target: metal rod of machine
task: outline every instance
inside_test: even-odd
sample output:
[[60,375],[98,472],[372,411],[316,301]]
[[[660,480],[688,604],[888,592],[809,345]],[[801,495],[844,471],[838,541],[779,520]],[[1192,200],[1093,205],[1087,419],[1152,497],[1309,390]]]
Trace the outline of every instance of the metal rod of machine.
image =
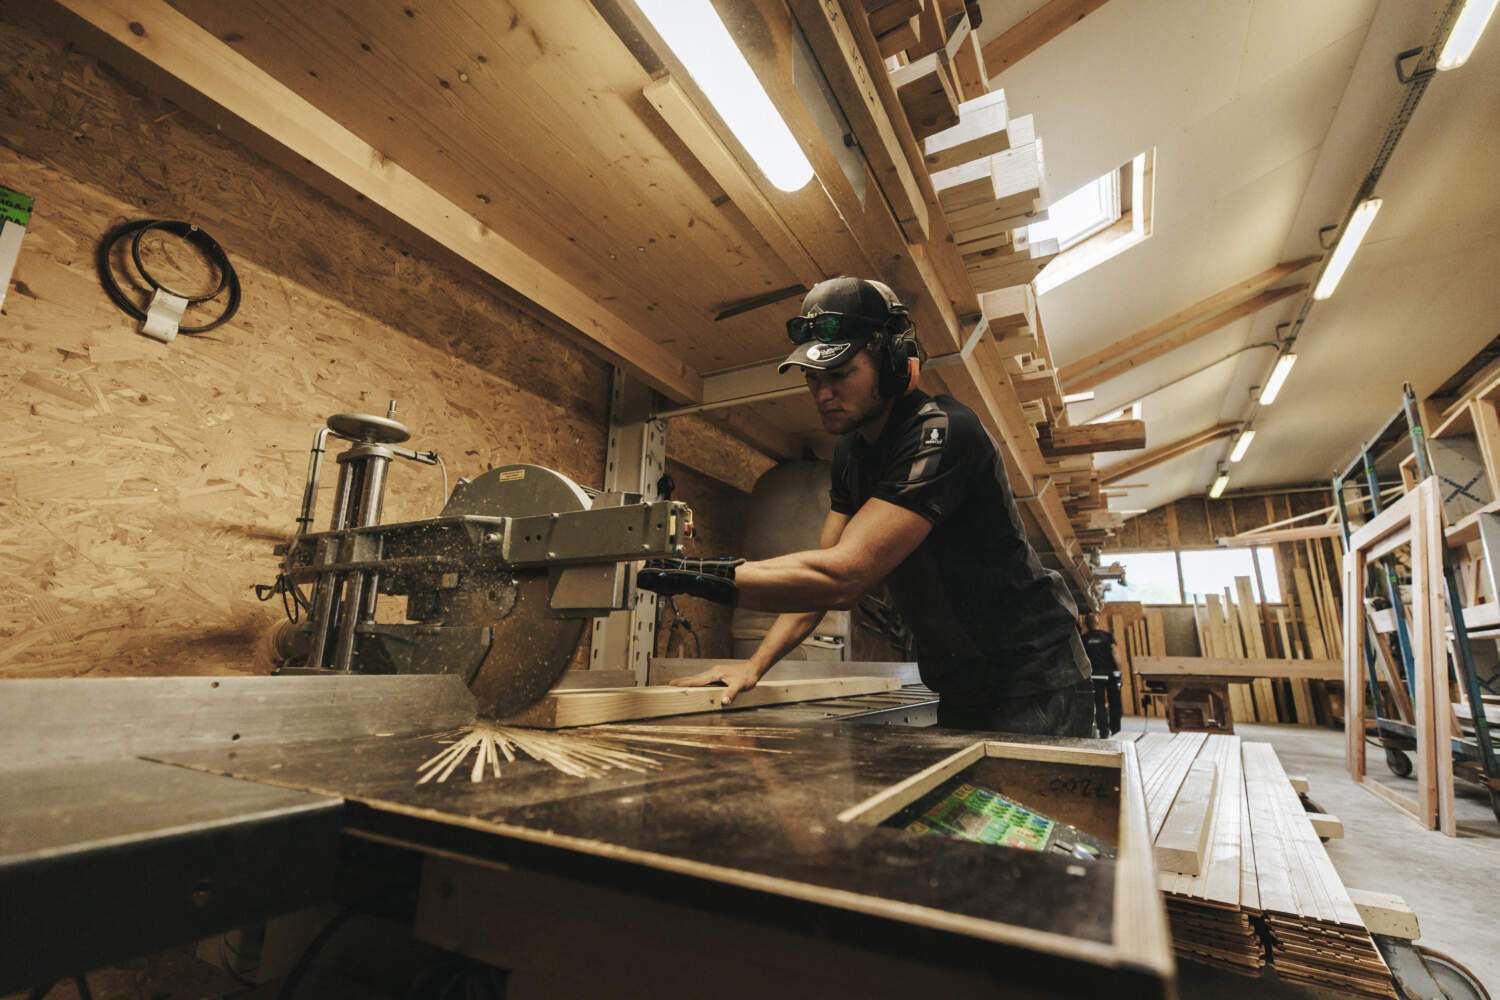
[[[367,461],[364,491],[361,502],[362,526],[380,524],[383,512],[383,496],[391,459],[372,455]],[[377,608],[379,575],[378,570],[367,573],[364,597],[359,606],[358,622],[373,621]],[[380,539],[376,538],[375,545],[380,546]],[[377,551],[373,554],[378,558],[382,553]]]
[[[343,584],[343,577],[335,572],[321,575],[315,587],[314,610],[312,618],[312,634],[307,663],[309,667],[319,668],[324,665],[328,636],[340,606],[338,600]],[[350,514],[351,499],[362,486],[362,470],[358,463],[341,462],[330,525],[330,530],[339,531],[347,526]]]
[[[352,467],[356,467],[359,491],[350,518],[354,527],[368,527],[378,523],[383,504],[385,473],[391,457],[390,451],[379,445],[364,443],[356,446],[340,458]],[[342,673],[351,670],[357,626],[367,618],[366,609],[373,613],[373,582],[369,571],[356,570],[347,573],[342,613],[339,618],[337,643],[331,668]]]
[[324,425],[317,432],[311,449],[307,474],[301,508],[297,521],[297,535],[303,535],[310,529],[315,510],[317,491],[319,487],[322,461],[326,450],[326,441],[331,429]]

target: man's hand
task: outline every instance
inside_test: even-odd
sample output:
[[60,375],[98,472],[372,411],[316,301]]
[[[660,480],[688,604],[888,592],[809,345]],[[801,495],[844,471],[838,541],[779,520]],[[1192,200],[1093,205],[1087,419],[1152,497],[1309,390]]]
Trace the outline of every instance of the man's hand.
[[759,672],[747,662],[743,664],[720,664],[696,674],[670,680],[669,685],[695,687],[721,682],[727,686],[721,703],[725,706],[730,705],[739,692],[753,688],[758,682]]
[[666,596],[681,594],[703,598],[733,607],[738,603],[739,591],[734,579],[736,567],[744,563],[744,559],[726,558],[711,559],[701,558],[663,558],[647,560],[637,576],[637,587]]

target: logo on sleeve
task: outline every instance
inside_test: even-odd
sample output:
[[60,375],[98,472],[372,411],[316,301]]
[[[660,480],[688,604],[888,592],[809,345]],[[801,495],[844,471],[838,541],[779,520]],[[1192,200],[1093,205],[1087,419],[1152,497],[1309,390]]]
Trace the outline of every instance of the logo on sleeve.
[[817,363],[825,363],[836,359],[845,353],[853,345],[847,343],[816,343],[809,345],[806,351],[806,357],[810,360]]
[[923,444],[929,446],[939,446],[943,444],[946,436],[946,428],[934,425],[929,427],[923,432],[922,439]]

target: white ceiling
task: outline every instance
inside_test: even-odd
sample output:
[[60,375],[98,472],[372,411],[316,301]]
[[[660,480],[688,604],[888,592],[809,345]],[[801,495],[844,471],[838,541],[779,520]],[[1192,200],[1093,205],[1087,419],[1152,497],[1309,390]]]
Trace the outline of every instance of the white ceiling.
[[[1059,197],[1148,148],[1156,147],[1154,232],[1150,239],[1040,298],[1054,360],[1061,366],[1283,260],[1318,253],[1317,229],[1341,221],[1403,94],[1392,67],[1396,52],[1427,43],[1445,0],[1112,0],[1000,76],[1012,115],[1032,114],[1045,146],[1050,196]],[[1143,396],[1149,446],[1155,447],[1223,421],[1253,418],[1257,437],[1244,461],[1231,467],[1231,491],[1325,481],[1398,406],[1403,380],[1426,396],[1500,331],[1500,206],[1494,185],[1500,149],[1500,28],[1492,24],[1467,66],[1435,77],[1377,188],[1385,207],[1335,297],[1314,307],[1297,341],[1298,363],[1275,405],[1256,413],[1251,388],[1263,382],[1273,363],[1273,350],[1251,349],[1160,391],[1150,391],[1273,337],[1276,326],[1293,318],[1302,300],[1295,296],[1098,387],[1096,402],[1072,407],[1073,420],[1085,420]],[[1116,509],[1149,508],[1206,489],[1233,442],[1224,440],[1129,478],[1148,485],[1114,501]],[[979,35],[985,42],[1038,6],[1038,0],[989,0]],[[1100,456],[1106,469],[1128,455]],[[1316,264],[1296,277],[1311,282]]]

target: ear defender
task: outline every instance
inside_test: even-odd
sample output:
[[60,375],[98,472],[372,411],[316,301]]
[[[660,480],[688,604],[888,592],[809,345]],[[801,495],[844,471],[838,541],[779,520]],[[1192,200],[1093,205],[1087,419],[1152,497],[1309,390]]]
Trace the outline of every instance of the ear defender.
[[918,383],[920,372],[920,359],[913,353],[907,360],[907,384],[901,395],[907,395],[914,391]]
[[899,333],[886,335],[885,342],[881,348],[882,356],[879,372],[879,391],[883,397],[890,398],[907,395],[915,389],[920,371],[920,351],[908,329]]

